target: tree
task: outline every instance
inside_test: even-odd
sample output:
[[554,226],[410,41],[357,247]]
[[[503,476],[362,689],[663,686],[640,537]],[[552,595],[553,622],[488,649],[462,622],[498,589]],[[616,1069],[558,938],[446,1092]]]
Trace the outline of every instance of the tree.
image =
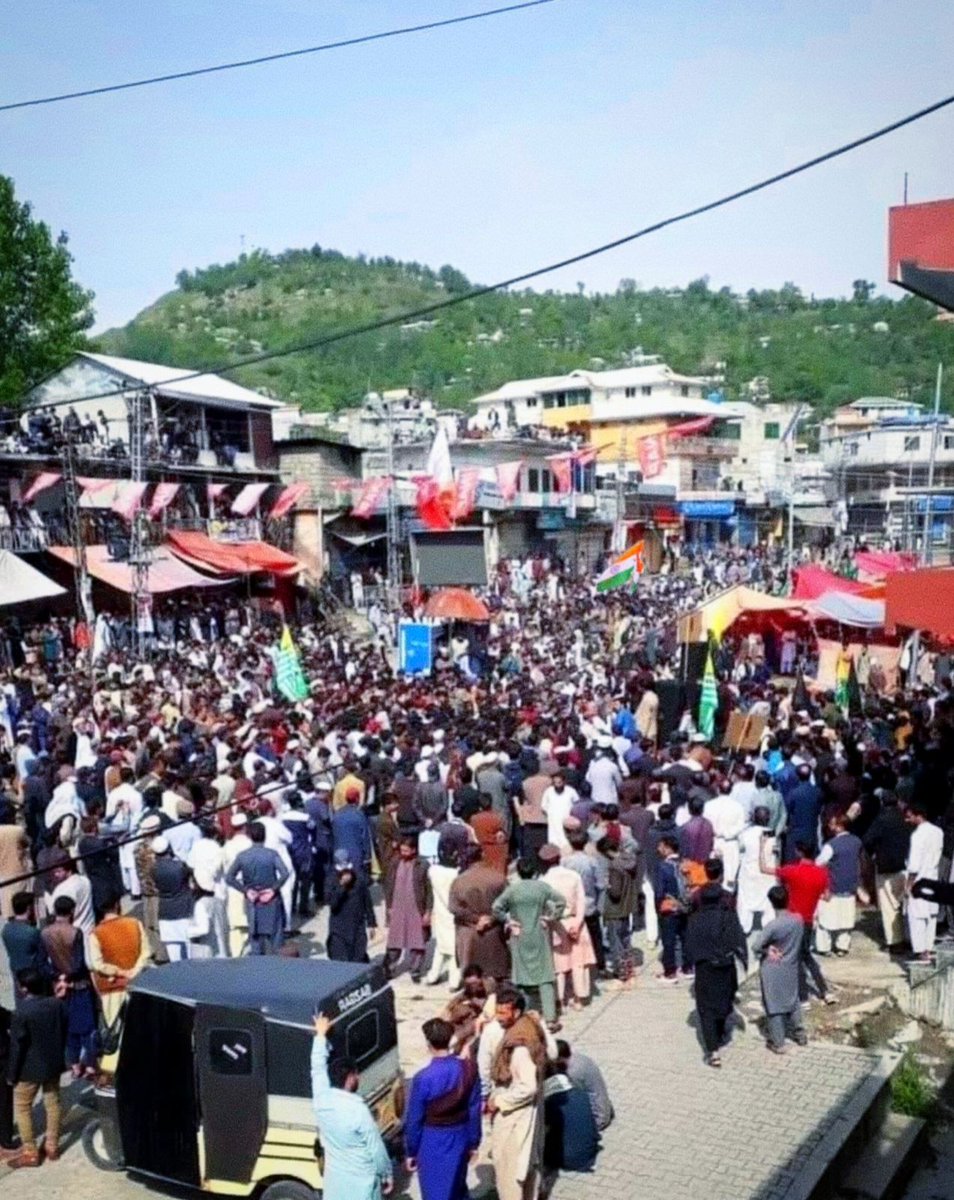
[[852,299],[854,303],[864,304],[869,302],[876,289],[876,285],[872,282],[862,279],[857,279],[852,283],[853,292]]
[[31,204],[17,201],[12,180],[0,175],[0,404],[16,404],[28,389],[65,362],[72,353],[86,345],[85,332],[93,324],[92,294],[71,279],[71,260],[65,232],[54,239],[47,224],[33,219]]

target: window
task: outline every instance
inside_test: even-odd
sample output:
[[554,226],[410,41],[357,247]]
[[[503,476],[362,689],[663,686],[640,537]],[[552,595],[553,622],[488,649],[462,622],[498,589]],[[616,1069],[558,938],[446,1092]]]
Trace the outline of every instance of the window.
[[245,1031],[222,1029],[212,1029],[209,1035],[209,1061],[211,1069],[217,1074],[234,1076],[239,1075],[251,1075],[253,1070],[252,1039],[251,1034]]
[[548,494],[551,490],[551,471],[545,468],[541,470],[541,492],[544,494]]
[[529,468],[527,472],[527,490],[531,493],[538,493],[540,490],[540,471],[536,468]]
[[954,449],[954,435],[946,434],[943,440],[943,448],[946,450]]
[[345,1038],[345,1056],[353,1061],[359,1069],[375,1056],[378,1048],[379,1037],[378,1010],[371,1009],[347,1027]]
[[683,397],[689,397],[690,393],[690,389],[688,385],[680,385],[680,395]]
[[920,450],[920,435],[910,435],[904,437],[904,452],[915,452]]
[[765,440],[778,440],[780,436],[780,427],[778,422],[766,422],[764,425],[764,436]]
[[637,395],[637,391],[636,387],[626,387],[624,390],[625,398],[633,398]]
[[641,388],[641,394],[644,396],[650,396],[652,393],[652,385],[643,385]]

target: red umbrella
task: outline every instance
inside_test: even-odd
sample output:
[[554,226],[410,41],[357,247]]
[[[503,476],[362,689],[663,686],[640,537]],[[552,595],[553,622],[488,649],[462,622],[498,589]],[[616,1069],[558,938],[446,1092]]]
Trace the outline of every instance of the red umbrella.
[[470,592],[462,588],[447,588],[436,592],[430,597],[425,606],[425,616],[437,619],[454,620],[469,622],[482,622],[490,620],[490,612],[484,603]]

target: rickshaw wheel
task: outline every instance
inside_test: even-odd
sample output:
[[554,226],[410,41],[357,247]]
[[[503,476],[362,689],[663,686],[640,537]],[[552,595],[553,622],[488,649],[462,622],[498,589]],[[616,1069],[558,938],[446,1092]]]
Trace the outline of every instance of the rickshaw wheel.
[[271,1184],[262,1192],[260,1200],[321,1200],[323,1193],[314,1189],[299,1181],[293,1180],[280,1180]]
[[116,1172],[125,1169],[121,1156],[114,1158],[110,1152],[111,1144],[114,1140],[105,1126],[110,1123],[108,1119],[96,1115],[83,1126],[81,1137],[82,1145],[88,1159],[99,1171]]

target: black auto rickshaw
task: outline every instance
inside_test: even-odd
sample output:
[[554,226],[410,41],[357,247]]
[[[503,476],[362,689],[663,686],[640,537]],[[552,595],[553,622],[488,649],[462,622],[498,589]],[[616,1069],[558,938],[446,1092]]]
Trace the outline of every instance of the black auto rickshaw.
[[90,1160],[101,1169],[120,1170],[230,1196],[262,1196],[262,1200],[311,1200],[323,1184],[311,1098],[310,1060],[314,1017],[319,1011],[332,1018],[331,1053],[354,1059],[361,1076],[360,1088],[386,1140],[398,1134],[403,1106],[403,1083],[399,1065],[393,992],[380,967],[312,959],[249,957],[183,961],[143,972],[130,986],[112,1084],[96,1089],[97,1116],[84,1128],[83,1143]]

